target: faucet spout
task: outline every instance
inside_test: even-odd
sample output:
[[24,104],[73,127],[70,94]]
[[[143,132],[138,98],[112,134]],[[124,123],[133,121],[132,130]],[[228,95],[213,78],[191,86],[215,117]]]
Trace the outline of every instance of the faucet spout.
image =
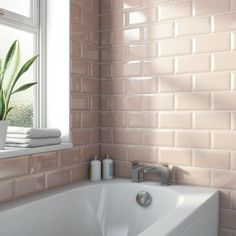
[[157,167],[153,167],[155,166],[151,167],[145,167],[144,169],[144,173],[160,173],[161,172],[159,168]]
[[144,167],[141,163],[137,161],[130,162],[132,163],[132,181],[135,182],[143,182],[143,173]]

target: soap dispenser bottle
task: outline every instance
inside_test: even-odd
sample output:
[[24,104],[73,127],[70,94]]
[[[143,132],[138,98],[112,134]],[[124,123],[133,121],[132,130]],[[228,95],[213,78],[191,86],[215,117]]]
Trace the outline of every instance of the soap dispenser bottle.
[[101,162],[102,161],[98,160],[98,155],[95,155],[93,160],[90,163],[90,180],[93,181],[100,181],[101,179]]
[[104,180],[108,180],[113,178],[113,160],[111,159],[109,154],[107,154],[109,153],[105,154],[105,159],[103,159],[102,164],[102,172],[103,178]]

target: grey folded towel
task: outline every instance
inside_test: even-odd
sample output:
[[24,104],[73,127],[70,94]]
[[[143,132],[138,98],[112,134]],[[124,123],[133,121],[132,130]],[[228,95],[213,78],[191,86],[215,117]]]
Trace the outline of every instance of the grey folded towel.
[[61,135],[61,131],[58,129],[37,128],[27,128],[19,127],[9,126],[7,132],[7,137],[10,138],[28,139],[43,138],[53,138],[60,137]]
[[30,139],[22,139],[10,138],[6,138],[6,146],[11,147],[17,147],[28,148],[45,146],[56,145],[61,143],[61,139],[59,138],[48,138]]

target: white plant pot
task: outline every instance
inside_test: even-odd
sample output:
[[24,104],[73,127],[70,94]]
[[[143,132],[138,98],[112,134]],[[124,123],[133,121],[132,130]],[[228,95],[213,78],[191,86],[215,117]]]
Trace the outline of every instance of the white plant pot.
[[3,150],[5,148],[5,144],[7,132],[8,122],[3,120],[0,120],[0,150]]

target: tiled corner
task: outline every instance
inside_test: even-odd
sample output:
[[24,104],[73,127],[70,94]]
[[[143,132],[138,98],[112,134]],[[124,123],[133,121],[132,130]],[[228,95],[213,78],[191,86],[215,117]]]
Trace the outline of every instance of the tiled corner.
[[[137,160],[152,164],[166,162],[176,167],[176,183],[180,184],[199,185],[218,188],[220,192],[220,223],[219,236],[236,236],[235,220],[236,214],[236,187],[235,182],[236,172],[236,132],[236,104],[235,82],[236,60],[235,46],[236,42],[236,0],[157,0],[103,0],[100,5],[98,0],[73,0],[71,16],[71,122],[70,126],[74,149],[57,152],[0,160],[0,202],[8,201],[73,182],[88,179],[88,164],[94,154],[110,153],[115,161],[115,176],[131,178],[131,160]],[[158,179],[149,175],[149,179]]]

